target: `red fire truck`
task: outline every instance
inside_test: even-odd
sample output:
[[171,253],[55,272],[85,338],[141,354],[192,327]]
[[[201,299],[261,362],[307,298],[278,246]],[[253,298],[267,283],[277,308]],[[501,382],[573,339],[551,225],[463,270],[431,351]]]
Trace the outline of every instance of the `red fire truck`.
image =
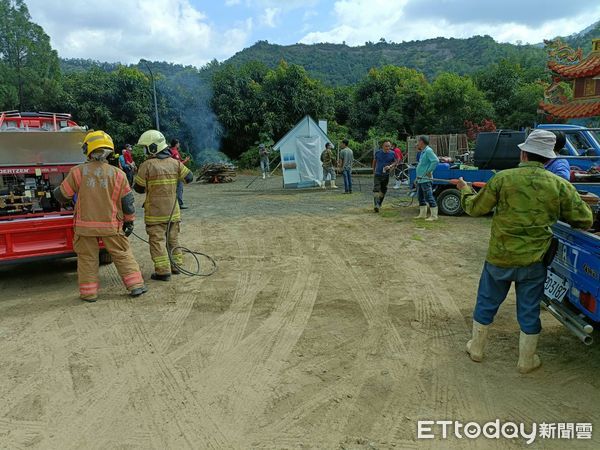
[[[83,162],[85,158],[81,149],[87,128],[78,126],[71,118],[71,114],[55,113],[6,111],[0,113],[0,264],[22,263],[40,259],[76,256],[73,250],[73,208],[64,208],[53,198],[52,191],[61,183],[71,168]],[[110,256],[101,250],[100,257],[102,263],[110,262]]]

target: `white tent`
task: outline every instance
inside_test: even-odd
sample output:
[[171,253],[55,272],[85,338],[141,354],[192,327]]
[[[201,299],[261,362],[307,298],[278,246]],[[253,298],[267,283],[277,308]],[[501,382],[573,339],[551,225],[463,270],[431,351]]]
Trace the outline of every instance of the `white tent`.
[[301,188],[317,186],[323,175],[320,157],[326,143],[331,142],[324,131],[320,128],[316,121],[307,115],[279,141],[272,148],[280,152],[284,184],[284,188]]

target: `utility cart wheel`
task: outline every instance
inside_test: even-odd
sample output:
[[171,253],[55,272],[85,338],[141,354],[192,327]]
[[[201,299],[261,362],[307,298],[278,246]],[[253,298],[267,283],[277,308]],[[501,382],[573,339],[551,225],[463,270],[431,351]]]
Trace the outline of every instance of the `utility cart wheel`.
[[100,249],[99,256],[99,261],[100,265],[107,265],[112,263],[112,257],[109,252],[105,249]]
[[440,193],[437,199],[439,209],[442,214],[450,216],[459,216],[465,213],[461,206],[461,194],[459,190],[455,189],[446,189]]

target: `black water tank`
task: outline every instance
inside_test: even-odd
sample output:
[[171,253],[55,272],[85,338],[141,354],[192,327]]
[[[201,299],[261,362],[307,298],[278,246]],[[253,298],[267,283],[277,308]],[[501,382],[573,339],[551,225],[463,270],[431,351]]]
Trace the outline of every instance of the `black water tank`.
[[479,169],[500,170],[517,167],[520,161],[520,150],[517,145],[524,142],[526,137],[525,132],[519,131],[506,131],[502,130],[495,132],[485,132],[479,133],[477,137],[474,158],[474,163]]

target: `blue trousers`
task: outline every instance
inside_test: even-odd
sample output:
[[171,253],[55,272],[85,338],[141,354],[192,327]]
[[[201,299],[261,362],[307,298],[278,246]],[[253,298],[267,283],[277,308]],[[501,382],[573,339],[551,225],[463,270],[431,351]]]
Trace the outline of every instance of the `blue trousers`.
[[520,328],[525,334],[537,334],[541,331],[540,310],[540,302],[544,293],[544,287],[546,276],[546,268],[541,262],[525,267],[501,268],[486,261],[481,275],[473,319],[481,324],[488,325],[492,323],[500,306],[505,299],[512,283],[515,283],[517,302],[517,316]]
[[417,188],[419,204],[421,206],[426,206],[427,204],[431,207],[437,207],[436,201],[433,195],[432,182],[425,182],[421,183],[417,183]]
[[261,158],[260,160],[260,164],[261,170],[263,174],[267,174],[270,173],[270,168],[269,159],[267,158]]
[[183,184],[185,184],[181,181],[178,181],[177,186],[177,198],[179,206],[183,206],[184,202],[183,201]]
[[343,177],[344,185],[344,191],[347,192],[352,192],[352,173],[351,169],[343,169],[342,173]]

